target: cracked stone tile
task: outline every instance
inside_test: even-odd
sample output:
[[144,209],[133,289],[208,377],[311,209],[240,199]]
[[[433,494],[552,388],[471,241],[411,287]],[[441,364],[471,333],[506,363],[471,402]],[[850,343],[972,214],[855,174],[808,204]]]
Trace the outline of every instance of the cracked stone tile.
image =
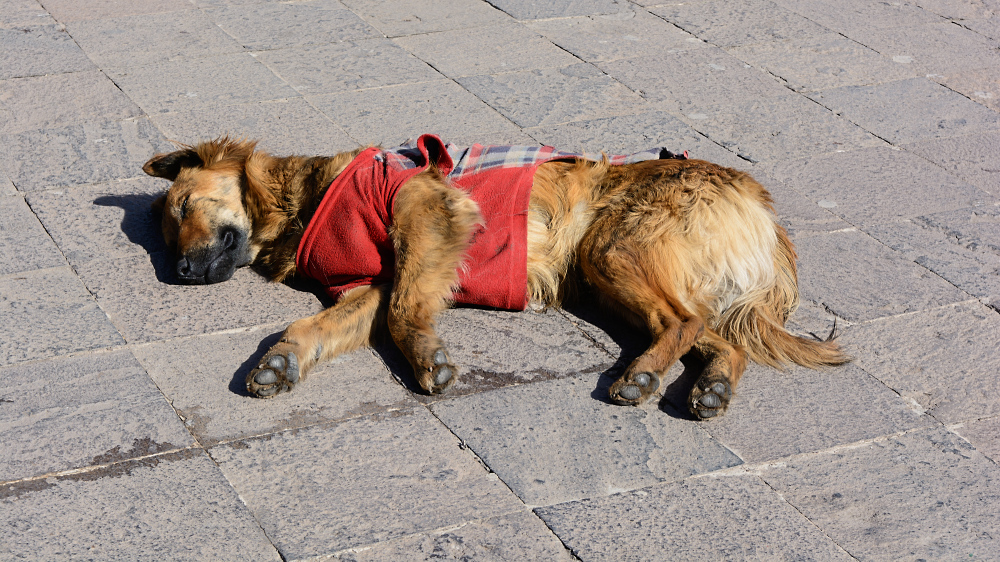
[[237,138],[246,138],[258,140],[258,149],[280,156],[295,154],[328,155],[357,148],[358,144],[337,125],[302,98],[291,98],[262,102],[192,110],[154,115],[152,119],[170,139],[188,144],[192,144],[226,135]]
[[88,71],[13,79],[0,81],[0,135],[42,129],[53,129],[76,123],[133,118],[141,116],[141,110],[118,89],[101,71]]
[[988,67],[941,75],[934,75],[929,77],[943,85],[966,96],[970,99],[995,111],[1000,112],[1000,64],[994,64]]
[[646,102],[640,96],[591,65],[580,63],[561,68],[550,68],[493,75],[463,77],[458,80],[460,84],[520,127],[531,127],[555,124],[617,114],[635,113],[648,109]]
[[46,188],[78,185],[130,178],[144,175],[141,168],[152,154],[172,150],[172,146],[146,117],[123,120],[99,120],[47,129],[32,130],[0,136],[0,143],[6,150],[0,152],[0,164],[20,191],[33,191]]
[[629,3],[619,0],[571,0],[567,1],[549,0],[488,0],[490,4],[519,20],[524,20],[591,15],[612,14],[627,11]]
[[799,258],[799,287],[803,300],[821,304],[833,313],[853,323],[925,310],[968,300],[968,295],[930,271],[914,263],[901,254],[886,247],[862,232],[852,230],[808,237],[797,241],[796,247]]
[[1000,462],[1000,426],[1000,417],[969,421],[951,429],[973,444],[978,451],[990,458],[995,462]]
[[136,359],[125,350],[50,360],[4,368],[0,372],[5,385],[0,394],[0,436],[4,443],[4,454],[0,461],[0,481],[17,480],[53,472],[105,464],[186,447],[194,444],[190,436]]
[[67,22],[165,12],[192,10],[194,7],[190,1],[184,0],[131,0],[124,2],[113,0],[45,0],[45,8],[57,19],[62,22]]
[[760,68],[782,79],[787,87],[800,92],[814,91],[853,85],[869,85],[914,77],[917,73],[912,67],[897,63],[875,51],[835,33],[824,33],[808,37],[784,41],[777,41],[738,46],[726,51],[743,61]]
[[438,319],[436,331],[444,342],[452,361],[459,369],[459,378],[444,394],[429,396],[422,393],[415,385],[410,365],[394,345],[381,344],[377,349],[392,371],[405,384],[418,393],[414,397],[425,404],[500,388],[584,374],[597,375],[613,367],[614,359],[598,347],[561,314],[553,310],[538,312],[512,312],[464,308],[446,310]]
[[243,52],[243,47],[222,29],[201,10],[179,10],[108,18],[92,19],[68,23],[68,32],[94,62],[103,69],[133,67],[171,61],[189,60],[219,55]]
[[1000,124],[1000,115],[956,92],[950,90],[925,78],[914,78],[906,80],[870,86],[850,86],[809,94],[810,98],[863,128],[894,144],[904,144],[931,139],[954,137],[972,134],[991,132]]
[[867,229],[870,235],[900,254],[933,272],[957,287],[995,309],[1000,309],[1000,229],[1000,206],[994,204],[920,216],[906,221],[873,226]]
[[852,39],[864,32],[872,32],[896,27],[941,22],[942,18],[911,3],[897,2],[871,2],[867,0],[842,0],[836,3],[831,3],[824,0],[773,0],[778,4],[794,11],[821,25],[831,29]]
[[886,146],[823,154],[792,161],[779,162],[766,168],[769,173],[816,204],[852,224],[863,228],[886,224],[932,212],[952,210],[992,202],[993,197],[927,161],[908,152]]
[[676,417],[678,413],[661,411],[655,400],[641,408],[612,405],[607,400],[607,390],[613,379],[595,375],[542,382],[459,398],[433,405],[432,411],[461,439],[528,505],[548,505],[595,496],[602,496],[738,465],[741,459],[713,439],[695,423]]
[[56,23],[46,10],[35,0],[7,0],[4,5],[4,10],[0,17],[0,28],[13,28],[30,26],[35,25],[50,25]]
[[398,38],[393,41],[440,72],[450,78],[530,70],[551,67],[562,67],[578,63],[579,59],[564,51],[522,24],[514,22],[497,25],[431,33]]
[[806,558],[813,560],[852,560],[852,558],[758,478],[747,473],[694,478],[667,485],[655,486],[602,498],[593,498],[534,510],[579,559],[599,561],[633,561],[662,559],[667,552],[672,560],[784,560]]
[[981,35],[948,21],[885,29],[872,29],[852,33],[850,37],[901,64],[914,67],[921,75],[930,73],[945,75],[961,70],[972,70],[1000,63],[1000,57],[993,43]]
[[710,43],[723,47],[801,38],[818,35],[827,32],[825,28],[794,12],[767,0],[750,0],[735,4],[724,0],[715,0],[690,3],[683,3],[651,8],[651,12]]
[[67,266],[19,273],[0,278],[0,321],[11,336],[0,339],[0,366],[31,360],[48,358],[84,350],[90,350],[124,344],[122,338],[77,275]]
[[929,140],[902,146],[906,150],[914,152],[995,196],[1000,196],[1000,153],[996,149],[1000,140],[1000,132],[985,132],[985,133],[954,138]]
[[366,22],[338,2],[334,3],[305,0],[293,3],[264,3],[251,6],[237,5],[206,9],[207,14],[227,33],[248,49],[258,51],[314,44],[321,44],[379,36],[378,32]]
[[432,3],[414,2],[407,0],[343,0],[343,3],[373,26],[389,37],[397,37],[457,29],[464,29],[513,21],[508,15],[485,2],[474,0],[436,0]]
[[0,28],[0,48],[4,53],[4,57],[0,59],[0,80],[12,78],[64,73],[94,69],[94,65],[61,25],[57,24],[36,25],[20,28]]
[[[750,464],[828,448],[935,424],[935,420],[923,415],[895,393],[857,366],[851,364],[822,370],[813,370],[792,366],[782,371],[751,364],[740,382],[726,415],[703,424],[703,429]],[[859,355],[863,352],[854,346],[854,339],[845,337],[840,340],[850,355]],[[866,362],[858,361],[863,368]]]
[[327,555],[349,549],[518,511],[524,507],[496,476],[488,473],[424,407],[412,409],[234,442],[212,448],[210,454],[286,560]]
[[425,62],[417,58],[388,39],[378,38],[314,46],[290,48],[257,53],[255,58],[265,64],[300,93],[315,95],[431,81],[442,79],[442,75]]
[[200,448],[127,461],[89,471],[61,475],[0,486],[0,524],[5,530],[5,541],[0,547],[0,558],[75,559],[107,559],[262,560],[277,561],[282,559],[239,497],[209,457]]
[[855,356],[857,364],[905,398],[923,409],[943,423],[957,423],[1000,414],[1000,383],[995,375],[1000,364],[992,346],[1000,344],[1000,314],[975,302],[971,302],[849,327],[841,338]]
[[27,271],[65,265],[66,261],[25,200],[18,196],[2,196],[0,200],[0,276]]
[[971,559],[991,558],[1000,546],[1000,525],[995,508],[1000,498],[1000,468],[955,434],[938,427],[792,459],[761,468],[760,477],[825,534],[857,559],[899,560],[904,559]]
[[169,341],[133,347],[133,352],[191,432],[203,446],[295,428],[379,413],[415,404],[408,394],[392,377],[381,362],[366,348],[318,365],[292,391],[267,400],[251,397],[245,390],[246,375],[257,366],[264,354],[279,338],[284,326],[280,325]]

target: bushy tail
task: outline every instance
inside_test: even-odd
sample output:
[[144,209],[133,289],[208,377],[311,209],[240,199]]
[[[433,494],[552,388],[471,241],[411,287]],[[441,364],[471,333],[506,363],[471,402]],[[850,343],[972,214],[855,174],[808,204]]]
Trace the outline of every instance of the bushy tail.
[[723,315],[717,329],[721,336],[732,343],[743,346],[752,360],[758,363],[779,367],[791,362],[811,369],[848,363],[851,359],[835,340],[836,321],[833,329],[825,340],[805,338],[791,334],[784,327],[785,321],[797,307],[799,302],[794,249],[783,229],[778,227],[779,240],[774,259],[776,281],[770,289],[745,294],[734,302]]

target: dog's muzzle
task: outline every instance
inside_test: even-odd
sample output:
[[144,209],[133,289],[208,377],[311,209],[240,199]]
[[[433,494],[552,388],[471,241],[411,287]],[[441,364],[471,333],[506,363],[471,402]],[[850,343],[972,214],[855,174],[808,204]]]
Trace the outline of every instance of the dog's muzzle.
[[230,279],[237,268],[247,263],[247,237],[237,229],[232,227],[228,227],[220,230],[216,240],[209,246],[181,255],[176,264],[176,274],[178,282],[184,284],[209,284],[221,282]]

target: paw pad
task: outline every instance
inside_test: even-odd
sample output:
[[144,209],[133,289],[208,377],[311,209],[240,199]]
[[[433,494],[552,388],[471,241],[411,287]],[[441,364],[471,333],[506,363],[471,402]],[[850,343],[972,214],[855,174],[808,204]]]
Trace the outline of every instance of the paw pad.
[[648,372],[638,372],[631,375],[627,374],[617,381],[610,390],[610,398],[616,403],[626,405],[638,405],[647,397],[658,389],[659,385],[659,379],[655,374]]
[[266,398],[272,397],[280,393],[290,391],[301,377],[296,355],[290,351],[283,355],[277,353],[268,357],[254,370],[247,377],[246,385],[248,392],[256,396]]
[[716,416],[726,409],[732,396],[731,386],[726,381],[699,381],[692,390],[690,400],[690,411],[700,419],[708,419]]

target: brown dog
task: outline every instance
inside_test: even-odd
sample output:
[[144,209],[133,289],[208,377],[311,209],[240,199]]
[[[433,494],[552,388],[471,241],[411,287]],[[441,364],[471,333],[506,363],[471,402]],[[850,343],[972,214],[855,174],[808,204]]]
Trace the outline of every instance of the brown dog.
[[[705,368],[690,392],[688,407],[699,418],[711,418],[727,408],[748,359],[776,367],[788,362],[814,368],[848,361],[831,337],[823,342],[791,335],[782,327],[798,303],[795,252],[783,228],[776,223],[768,192],[745,173],[698,160],[659,159],[621,165],[570,157],[541,160],[519,177],[525,189],[507,189],[523,208],[475,195],[477,188],[453,179],[456,166],[436,137],[423,137],[410,157],[417,165],[394,179],[376,178],[379,189],[389,190],[378,211],[359,210],[339,194],[354,188],[356,200],[369,198],[369,187],[343,187],[349,176],[386,174],[394,154],[374,147],[326,157],[277,157],[255,150],[255,143],[223,138],[152,157],[142,169],[148,174],[174,182],[159,202],[165,239],[178,257],[176,276],[183,283],[213,283],[227,280],[239,266],[258,263],[276,282],[304,272],[325,282],[339,301],[321,313],[293,322],[247,378],[248,392],[268,398],[293,388],[315,364],[370,343],[379,324],[387,324],[392,338],[410,362],[420,386],[429,393],[443,392],[459,374],[434,330],[435,316],[456,300],[519,309],[528,301],[557,307],[581,282],[593,288],[603,301],[649,329],[653,342],[610,388],[610,399],[619,404],[641,404],[656,392],[668,367],[693,348],[704,360]],[[478,279],[512,286],[482,301],[468,289]],[[343,230],[331,246],[315,243],[314,222]],[[340,268],[357,265],[358,271],[314,272],[323,259]],[[512,225],[514,234],[498,242],[490,237]],[[356,252],[351,240],[360,232],[364,234]],[[308,257],[302,254],[309,245],[321,247]],[[478,275],[479,261],[494,269]]]

